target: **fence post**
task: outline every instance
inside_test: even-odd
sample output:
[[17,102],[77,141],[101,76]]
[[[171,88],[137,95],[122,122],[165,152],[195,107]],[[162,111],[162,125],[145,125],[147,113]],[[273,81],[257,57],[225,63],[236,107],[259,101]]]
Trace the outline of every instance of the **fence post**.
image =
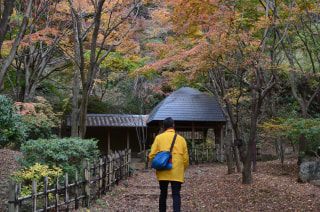
[[90,189],[90,169],[89,162],[85,160],[83,161],[82,162],[82,169],[83,171],[82,176],[84,181],[83,190],[82,192],[84,195],[85,196],[83,202],[84,200],[84,204],[88,209],[89,205]]
[[56,179],[56,183],[55,188],[56,189],[55,194],[55,211],[58,212],[59,212],[59,191],[60,187],[59,182],[59,177],[57,174],[55,178]]
[[36,211],[37,209],[37,182],[35,178],[32,182],[32,211]]
[[68,173],[66,173],[65,176],[65,207],[66,211],[69,211],[69,200],[68,185],[69,187],[68,182],[69,184],[68,179]]
[[17,198],[18,200],[17,193],[17,183],[13,180],[11,180],[9,184],[9,212],[15,212],[19,210],[18,205]]
[[[97,173],[97,162],[94,158],[93,163],[93,187],[92,191],[93,189],[92,193],[93,199],[96,199],[96,191],[97,183],[96,179]],[[89,171],[90,173],[90,168]]]
[[118,151],[116,151],[115,154],[115,161],[116,167],[114,173],[115,171],[115,182],[118,186],[119,179],[120,181],[120,176],[118,175],[122,174],[120,172],[120,167],[119,169],[120,165],[120,157]]
[[195,145],[195,164],[198,165],[198,145],[199,144]]
[[108,181],[109,177],[109,158],[108,156],[104,158],[105,163],[105,167],[104,169],[105,173],[104,177],[105,175],[105,180],[104,178],[105,184],[105,189],[104,187],[105,192],[108,191],[109,191]]
[[108,174],[109,180],[108,185],[108,189],[109,191],[113,183],[113,154],[109,154],[111,155],[108,155],[109,161],[109,167]]
[[75,209],[78,209],[79,207],[79,187],[78,172],[76,169],[75,178]]
[[89,207],[90,191],[90,167],[88,171],[87,167],[85,170],[85,187],[84,185],[85,193],[85,205],[88,209]]
[[130,177],[130,165],[131,153],[131,149],[128,149],[127,154],[126,160],[127,172],[127,177]]
[[43,194],[44,198],[43,209],[45,212],[47,211],[48,201],[48,192],[47,194],[48,188],[48,178],[46,175],[44,178],[44,191],[43,189],[44,195]]

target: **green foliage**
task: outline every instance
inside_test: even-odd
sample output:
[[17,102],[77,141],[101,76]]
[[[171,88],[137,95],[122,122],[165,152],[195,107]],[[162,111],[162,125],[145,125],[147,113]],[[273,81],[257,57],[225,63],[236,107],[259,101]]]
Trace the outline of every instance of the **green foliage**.
[[118,52],[110,52],[108,56],[104,60],[101,64],[101,67],[104,68],[111,70],[113,72],[133,71],[139,67],[142,67],[149,59],[150,58],[146,58],[132,57],[134,56],[128,57],[124,57]]
[[20,144],[24,142],[26,138],[25,126],[21,115],[16,113],[13,105],[11,100],[2,95],[0,95],[0,145],[5,146],[11,143],[15,144],[16,146],[20,146]]
[[319,138],[320,134],[320,119],[305,119],[299,118],[301,119],[294,119],[292,118],[287,120],[281,125],[287,129],[286,133],[288,138],[295,142],[298,142],[301,135],[305,136],[307,140],[306,148],[306,152],[307,154],[310,150],[314,151],[317,151],[317,147],[320,146],[320,142]]
[[88,102],[87,113],[90,114],[107,114],[109,110],[110,104],[108,103],[103,102],[98,98],[94,97],[90,97],[88,98]]
[[59,120],[57,116],[53,111],[52,107],[48,101],[41,97],[35,97],[36,103],[24,103],[18,102],[14,104],[20,107],[20,114],[23,115],[23,119],[27,127],[27,132],[28,136],[27,139],[50,138],[55,137],[51,129],[59,125]]
[[[62,176],[62,169],[58,167],[49,168],[49,166],[37,163],[31,167],[27,167],[20,171],[14,173],[15,175],[14,180],[19,183],[22,183],[21,196],[26,196],[31,195],[32,189],[32,181],[35,180],[37,181],[37,191],[42,191],[44,187],[44,177],[47,176],[48,180],[49,186],[53,186],[54,178],[55,180],[57,175],[58,177]],[[54,196],[52,195],[54,194],[49,194],[49,198]]]
[[56,167],[60,167],[64,173],[68,172],[69,176],[74,176],[76,169],[80,174],[81,168],[81,161],[84,160],[92,161],[99,156],[99,152],[97,144],[98,141],[91,139],[67,138],[62,139],[46,139],[30,140],[25,143],[20,149],[23,154],[24,158],[19,158],[19,162],[24,166],[29,167],[33,166],[35,163],[39,163],[43,165],[47,165],[51,168]]

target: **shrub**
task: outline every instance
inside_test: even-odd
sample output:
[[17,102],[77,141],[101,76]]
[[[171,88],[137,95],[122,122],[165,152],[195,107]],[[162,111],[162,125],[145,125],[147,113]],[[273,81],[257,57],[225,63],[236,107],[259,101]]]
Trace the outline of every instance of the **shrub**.
[[19,162],[24,166],[29,167],[33,166],[36,162],[44,165],[48,165],[51,169],[55,166],[61,168],[65,174],[67,171],[70,177],[74,176],[77,169],[80,174],[81,168],[81,160],[87,160],[92,161],[99,156],[99,151],[97,145],[97,141],[93,139],[66,138],[64,139],[48,139],[28,140],[25,144],[21,146],[20,150],[23,154],[25,158],[19,158]]
[[47,176],[48,178],[48,183],[50,187],[54,184],[56,176],[60,177],[61,175],[62,177],[62,169],[54,166],[51,170],[48,165],[42,165],[38,163],[37,163],[31,167],[27,167],[20,171],[14,173],[15,177],[14,178],[18,183],[22,183],[23,185],[21,189],[21,196],[26,196],[31,195],[32,189],[32,181],[35,180],[37,181],[37,191],[42,191],[44,187],[44,177]]
[[16,144],[14,145],[19,146],[25,141],[26,137],[25,126],[21,115],[16,113],[15,107],[13,106],[13,102],[9,99],[2,95],[0,95],[0,145],[2,146],[6,146],[11,143]]
[[301,152],[300,151],[299,156],[303,156],[306,154],[310,155],[314,155],[315,154],[310,151],[314,151],[317,152],[319,145],[320,147],[320,142],[319,138],[320,134],[320,119],[302,119],[304,118],[296,119],[292,119],[293,118],[286,120],[287,121],[282,124],[286,129],[287,137],[296,143],[299,142],[299,139],[302,134],[307,139],[306,148],[306,152]]
[[47,100],[42,97],[35,97],[35,102],[31,103],[16,102],[15,105],[19,109],[18,113],[20,113],[23,117],[24,122],[26,123],[27,129],[27,133],[28,135],[27,140],[32,139],[37,139],[42,138],[46,139],[54,137],[52,129],[53,127],[57,127],[59,124],[59,120],[57,116],[53,111],[52,107]]

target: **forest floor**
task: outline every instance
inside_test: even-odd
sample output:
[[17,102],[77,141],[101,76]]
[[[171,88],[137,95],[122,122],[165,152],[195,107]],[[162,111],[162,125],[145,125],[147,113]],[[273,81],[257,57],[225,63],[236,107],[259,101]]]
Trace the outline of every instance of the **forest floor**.
[[[320,187],[307,183],[303,184],[297,182],[298,171],[298,167],[296,159],[286,159],[283,165],[277,160],[257,163],[257,172],[253,172],[253,183],[249,185],[242,184],[242,177],[241,173],[227,174],[227,168],[225,164],[215,163],[208,164],[192,165],[188,167],[185,173],[185,182],[182,187],[181,193],[182,203],[182,211],[199,212],[224,211],[320,211]],[[77,210],[73,210],[73,212],[137,212],[141,212],[158,211],[159,188],[154,169],[143,169],[143,164],[136,163],[132,165],[137,168],[131,177],[122,181],[109,192],[96,201],[92,203],[89,209],[84,208]],[[7,201],[8,193],[7,186],[13,171],[17,170],[18,165],[15,159],[21,153],[13,151],[0,149],[0,211],[6,211],[3,203]],[[169,188],[169,194],[167,202],[167,211],[172,212],[172,200]]]
[[[242,175],[238,173],[228,175],[226,165],[217,163],[209,164],[192,165],[188,167],[185,173],[185,182],[182,187],[181,193],[182,203],[181,211],[200,212],[225,211],[320,211],[320,187],[307,183],[303,184],[297,182],[298,170],[297,160],[293,159],[287,159],[283,164],[278,160],[257,163],[257,172],[253,172],[253,183],[249,185],[242,184]],[[108,211],[128,211],[141,212],[158,211],[158,200],[160,191],[154,170],[144,170],[143,168],[134,172],[133,176],[120,182],[113,190],[90,206],[89,212]],[[167,204],[168,211],[172,211],[172,202],[171,195],[168,195]],[[78,211],[86,211],[84,208]]]

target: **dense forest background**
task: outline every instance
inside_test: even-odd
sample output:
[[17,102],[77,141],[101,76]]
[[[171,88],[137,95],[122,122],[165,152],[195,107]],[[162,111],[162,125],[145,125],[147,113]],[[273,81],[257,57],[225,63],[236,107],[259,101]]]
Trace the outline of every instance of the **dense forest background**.
[[[2,147],[15,143],[19,147],[25,140],[50,137],[52,127],[62,126],[66,114],[72,114],[72,137],[85,137],[86,113],[125,114],[147,114],[165,97],[180,87],[189,86],[200,90],[216,98],[225,109],[229,134],[227,148],[233,145],[233,139],[243,140],[242,145],[236,143],[244,164],[244,181],[250,183],[251,179],[250,174],[253,146],[261,140],[275,144],[279,156],[283,155],[283,145],[291,145],[300,157],[316,154],[320,145],[320,50],[319,5],[318,1],[304,0],[299,1],[247,0],[232,1],[224,0],[179,0],[171,1],[141,0],[113,1],[61,0],[57,1],[45,0],[1,0],[0,41],[1,52],[0,93],[1,120],[0,139]],[[10,116],[12,109],[19,113]],[[15,110],[8,106],[15,104]]]

